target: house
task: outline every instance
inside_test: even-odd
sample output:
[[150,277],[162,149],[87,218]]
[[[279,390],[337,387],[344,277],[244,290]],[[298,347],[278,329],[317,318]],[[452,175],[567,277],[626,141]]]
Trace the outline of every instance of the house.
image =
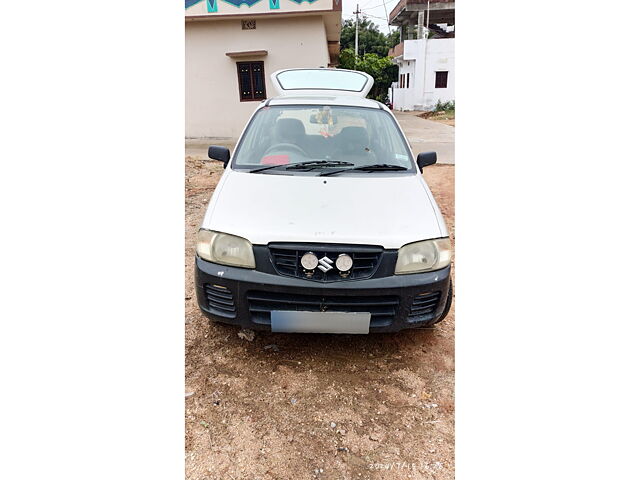
[[389,56],[393,57],[393,62],[399,66],[398,81],[393,83],[389,93],[390,100],[396,110],[432,110],[439,101],[443,103],[454,100],[454,74],[455,5],[454,0],[400,0],[389,16],[389,24],[400,28],[401,42],[389,51]]
[[274,95],[271,84],[266,80],[273,71],[286,68],[335,66],[338,61],[342,5],[341,0],[185,0],[186,138],[215,137],[238,137],[247,120],[260,101]]

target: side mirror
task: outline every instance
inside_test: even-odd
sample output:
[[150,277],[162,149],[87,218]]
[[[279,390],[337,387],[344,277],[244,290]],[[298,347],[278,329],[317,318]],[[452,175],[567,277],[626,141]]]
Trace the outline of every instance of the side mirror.
[[208,150],[208,154],[209,158],[213,160],[217,160],[223,162],[225,167],[226,167],[229,161],[230,157],[230,152],[228,148],[219,146],[209,146]]
[[437,160],[437,156],[436,152],[423,152],[417,155],[417,163],[422,173],[424,167],[429,166],[435,164]]

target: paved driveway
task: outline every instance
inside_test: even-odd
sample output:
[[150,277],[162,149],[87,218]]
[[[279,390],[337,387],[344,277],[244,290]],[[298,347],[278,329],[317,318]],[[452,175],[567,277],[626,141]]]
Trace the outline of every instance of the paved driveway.
[[407,112],[393,111],[394,114],[398,120],[410,143],[414,154],[427,151],[433,151],[437,152],[439,164],[454,164],[454,127],[430,120],[421,118],[417,115],[424,112]]

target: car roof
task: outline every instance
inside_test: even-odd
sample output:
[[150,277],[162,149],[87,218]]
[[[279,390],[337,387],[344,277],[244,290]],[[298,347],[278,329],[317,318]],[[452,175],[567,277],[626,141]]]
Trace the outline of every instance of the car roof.
[[337,95],[333,96],[329,95],[287,96],[282,96],[274,97],[265,101],[264,104],[269,106],[286,105],[319,105],[352,106],[381,109],[387,108],[380,103],[374,100],[360,97],[344,95]]

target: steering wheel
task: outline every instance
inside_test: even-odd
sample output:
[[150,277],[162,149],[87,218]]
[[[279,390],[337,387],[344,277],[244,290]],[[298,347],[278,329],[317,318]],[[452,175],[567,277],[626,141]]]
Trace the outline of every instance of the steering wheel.
[[283,151],[281,150],[289,151],[293,151],[301,154],[306,157],[310,156],[301,148],[297,145],[289,143],[280,143],[271,146],[267,150],[263,155],[263,157],[268,155],[272,153],[272,151]]

